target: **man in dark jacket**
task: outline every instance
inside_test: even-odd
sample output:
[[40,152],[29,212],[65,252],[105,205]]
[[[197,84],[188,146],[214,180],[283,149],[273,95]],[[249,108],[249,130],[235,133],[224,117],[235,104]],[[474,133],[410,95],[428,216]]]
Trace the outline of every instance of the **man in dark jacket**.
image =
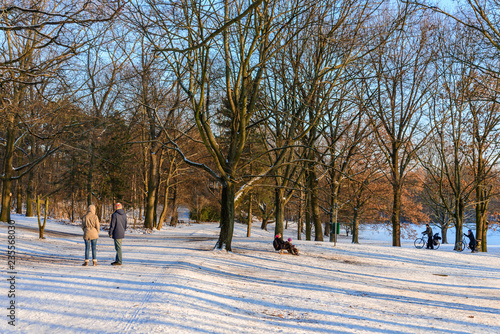
[[427,245],[427,249],[434,249],[433,240],[433,234],[432,229],[429,224],[426,224],[426,231],[423,232],[424,236],[426,234],[428,237]]
[[476,241],[473,233],[469,228],[468,233],[463,235],[469,238],[469,246],[471,250],[471,252],[475,252]]
[[127,219],[126,214],[122,207],[122,203],[116,203],[115,206],[116,211],[112,214],[111,219],[109,233],[109,237],[114,239],[114,244],[116,252],[116,257],[115,261],[110,264],[112,265],[122,265],[122,251],[121,247],[122,245],[122,241],[125,235],[125,231],[127,227]]

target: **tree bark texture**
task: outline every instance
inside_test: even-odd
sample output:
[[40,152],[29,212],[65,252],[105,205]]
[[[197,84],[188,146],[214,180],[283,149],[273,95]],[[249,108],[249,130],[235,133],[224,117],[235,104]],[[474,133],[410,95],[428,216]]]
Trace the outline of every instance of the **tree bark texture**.
[[322,224],[320,218],[320,213],[318,193],[318,183],[315,171],[311,169],[308,174],[309,180],[309,185],[311,213],[312,222],[314,226],[315,232],[315,241],[323,241]]
[[248,213],[247,232],[247,237],[249,237],[251,236],[252,220],[252,209],[253,195],[251,192],[249,195]]
[[222,192],[221,197],[221,229],[218,241],[215,248],[222,249],[226,249],[226,251],[231,251],[231,245],[234,228],[234,220],[235,206],[234,202],[235,196],[235,185],[231,182],[223,182]]
[[275,235],[279,234],[283,235],[284,230],[283,226],[284,218],[284,199],[283,201],[284,192],[283,188],[277,187],[275,189],[275,216],[276,220],[275,225]]
[[393,234],[393,246],[401,247],[400,235],[401,235],[400,225],[401,203],[401,188],[399,183],[393,185],[393,207],[391,220],[392,224]]
[[455,229],[456,233],[455,238],[455,248],[453,249],[457,250],[458,248],[457,246],[462,243],[463,235],[463,220],[465,208],[465,204],[463,200],[459,199],[456,203],[456,208],[454,217],[455,221]]
[[359,242],[359,224],[360,220],[358,211],[355,207],[353,214],[352,225],[352,243],[358,244]]
[[156,184],[157,180],[157,156],[155,152],[151,152],[149,159],[149,170],[148,189],[146,203],[144,227],[151,229],[155,226],[155,201],[157,188]]
[[2,184],[3,182],[2,193],[2,205],[0,215],[0,221],[7,222],[10,220],[10,209],[12,193],[13,164],[14,153],[15,133],[13,122],[9,122],[7,129],[7,134],[6,139],[4,160],[3,173]]

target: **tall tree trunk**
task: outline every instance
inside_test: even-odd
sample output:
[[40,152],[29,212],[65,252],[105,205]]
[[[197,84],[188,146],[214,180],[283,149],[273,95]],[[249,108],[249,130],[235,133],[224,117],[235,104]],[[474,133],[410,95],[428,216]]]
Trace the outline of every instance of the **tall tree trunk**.
[[158,219],[158,215],[157,213],[158,209],[158,205],[160,189],[160,182],[157,182],[157,186],[155,192],[154,206],[153,215],[153,223],[154,221],[153,227],[156,228],[157,228],[159,224]]
[[310,196],[309,191],[306,195],[305,217],[305,226],[306,240],[309,241],[311,240],[312,231],[311,216],[310,211],[311,213],[310,206]]
[[[338,195],[340,187],[340,183],[341,177],[337,171],[336,172],[332,165],[332,171],[330,174],[332,181],[330,184],[330,192],[331,190],[330,199],[330,203],[331,207],[330,212],[330,224],[328,224],[329,229],[328,230],[328,235],[325,231],[325,235],[329,236],[329,242],[337,242],[336,237],[336,226],[334,226],[335,222],[335,215],[337,214],[338,206]],[[334,230],[329,230],[331,226]]]
[[234,220],[235,206],[234,202],[235,196],[235,189],[234,183],[225,181],[223,183],[221,198],[221,230],[219,238],[216,245],[216,248],[221,249],[225,248],[228,252],[232,250],[231,245],[234,228]]
[[169,187],[170,189],[169,182],[169,178],[168,177],[166,181],[165,182],[164,196],[162,212],[161,211],[160,217],[158,223],[158,230],[161,230],[164,222],[166,221],[168,209],[168,205]]
[[393,234],[393,246],[401,247],[401,237],[400,239],[401,233],[400,226],[401,204],[401,187],[399,182],[393,184],[393,207],[391,220],[392,224]]
[[318,182],[316,176],[315,170],[309,170],[309,184],[310,198],[311,214],[312,222],[314,226],[315,230],[315,241],[323,241],[322,222],[321,224],[320,215],[319,203],[318,192]]
[[249,237],[251,236],[252,220],[252,209],[253,195],[250,191],[249,198],[248,216],[247,229],[247,237]]
[[49,198],[47,197],[45,200],[45,206],[43,224],[41,222],[41,213],[40,200],[40,196],[37,196],[36,204],[37,210],[38,223],[39,231],[39,239],[45,239],[44,235],[44,231],[46,224],[47,219],[48,211]]
[[[22,178],[18,178],[16,182],[16,213],[18,214],[22,214],[22,197],[23,191],[22,182]],[[20,157],[18,157],[18,164],[21,165],[22,163],[22,161]]]
[[94,145],[92,142],[91,144],[90,160],[89,164],[87,178],[87,206],[90,206],[92,203],[92,198],[93,186],[92,188],[93,182],[93,173],[95,161],[94,154]]
[[481,247],[481,252],[487,252],[487,235],[489,224],[485,216],[485,220],[483,224]]
[[102,199],[97,199],[96,204],[96,214],[98,217],[100,222],[101,221],[104,216],[104,209],[105,207]]
[[28,175],[28,180],[26,189],[26,217],[33,217],[34,215],[34,208],[33,203],[35,199],[34,196],[34,172],[35,171],[31,170]]
[[447,226],[442,225],[441,228],[442,244],[446,244],[448,243],[447,240]]
[[358,244],[359,242],[359,223],[360,221],[359,210],[356,206],[353,211],[352,228],[352,243]]
[[[35,185],[35,172],[36,168],[31,170],[28,174],[28,179],[26,189],[26,217],[34,217],[34,204],[36,199],[35,196],[36,192]],[[33,160],[34,156],[38,153],[38,146],[36,141],[33,135],[30,139],[31,151],[30,155]]]
[[139,198],[140,196],[139,211],[139,219],[143,219],[144,213],[143,215],[144,209],[144,195],[141,191]]
[[[476,219],[476,239],[481,240],[480,245],[480,249],[476,250],[483,252],[487,252],[487,242],[486,238],[487,228],[487,210],[489,202],[489,198],[488,191],[484,182],[480,182],[476,189],[476,201],[477,201],[475,213]],[[479,165],[477,169],[480,169]]]
[[153,151],[149,158],[150,159],[149,168],[149,172],[148,189],[146,202],[145,215],[144,227],[151,229],[155,226],[155,219],[154,221],[155,215],[154,211],[155,209],[155,204],[157,175],[157,157]]
[[464,215],[465,207],[464,201],[460,198],[456,203],[456,208],[454,217],[455,221],[455,245],[454,249],[457,250],[458,248],[457,246],[461,244],[463,237],[463,219]]
[[262,214],[261,229],[262,229],[267,231],[267,227],[269,220],[270,213],[268,213],[268,207],[266,204],[263,204],[259,205],[259,209],[260,209]]
[[297,240],[301,240],[302,238],[302,232],[304,217],[304,191],[300,190],[299,210],[298,220],[297,225]]
[[13,125],[10,121],[7,128],[6,145],[5,144],[4,166],[4,174],[2,179],[3,183],[2,192],[2,205],[0,215],[0,221],[7,222],[10,220],[10,211],[12,192],[13,165],[14,151],[15,133]]
[[17,195],[16,208],[16,213],[18,214],[22,214],[22,184],[21,179],[18,179],[17,182],[17,192],[16,190]]
[[158,220],[158,204],[160,195],[161,185],[160,179],[161,177],[161,168],[163,164],[164,158],[161,150],[160,153],[156,152],[158,156],[157,159],[157,176],[155,184],[155,191],[154,210],[154,214],[153,219],[154,223],[154,227],[158,228],[159,224],[160,224]]
[[170,226],[177,226],[178,221],[178,217],[177,198],[177,185],[175,182],[173,187],[172,206],[172,213],[170,222]]
[[261,225],[261,229],[265,230],[266,232],[267,230],[268,218],[267,220],[266,216],[263,216],[262,219]]
[[330,233],[334,231],[332,230],[331,229],[331,222],[325,222],[324,232],[324,236],[330,237],[329,236],[334,233]]
[[[247,231],[247,237],[251,237],[252,223],[252,211],[253,197],[253,193],[251,192],[250,191],[249,196],[248,212]],[[249,170],[250,175],[253,175],[253,167],[252,163],[249,164],[250,172]],[[252,154],[252,146],[250,141],[249,146],[249,153]]]
[[284,189],[278,186],[275,189],[275,235],[280,234],[283,236],[284,228],[283,230],[284,214],[284,202],[283,198],[284,194]]
[[135,180],[135,172],[132,176],[131,189],[132,187],[132,218],[134,219],[134,223],[135,222],[137,218],[136,215],[137,197],[136,187]]

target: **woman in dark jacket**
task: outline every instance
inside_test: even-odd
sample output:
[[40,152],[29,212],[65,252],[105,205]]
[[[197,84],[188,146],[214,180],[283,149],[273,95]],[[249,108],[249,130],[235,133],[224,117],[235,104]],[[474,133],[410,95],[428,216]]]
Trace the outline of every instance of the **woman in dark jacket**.
[[291,238],[288,238],[288,241],[284,241],[282,238],[281,234],[278,233],[275,237],[274,241],[273,242],[273,246],[275,249],[280,251],[285,250],[294,255],[298,255],[298,249],[294,246],[291,243]]
[[282,235],[278,233],[275,237],[274,241],[273,242],[273,246],[275,249],[280,251],[285,249],[285,243],[281,236]]
[[475,252],[476,242],[473,232],[469,229],[468,232],[468,234],[465,234],[463,235],[469,238],[469,246],[472,252]]

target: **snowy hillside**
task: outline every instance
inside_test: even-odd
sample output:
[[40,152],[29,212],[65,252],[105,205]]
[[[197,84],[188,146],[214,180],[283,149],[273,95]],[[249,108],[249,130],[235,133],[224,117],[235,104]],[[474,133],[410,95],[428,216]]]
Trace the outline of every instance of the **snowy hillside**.
[[[15,329],[21,333],[500,333],[500,232],[491,234],[488,253],[455,253],[450,245],[444,245],[438,250],[414,249],[412,240],[405,241],[401,248],[390,247],[390,233],[364,229],[359,244],[354,246],[345,236],[340,236],[336,248],[329,242],[295,241],[301,252],[301,256],[281,255],[272,249],[273,233],[260,230],[258,225],[253,226],[252,238],[246,238],[246,226],[237,225],[233,242],[234,253],[212,251],[219,232],[217,224],[182,225],[176,228],[167,227],[152,234],[128,233],[123,243],[124,266],[118,267],[109,266],[115,255],[112,241],[102,230],[98,244],[98,266],[82,267],[84,248],[80,227],[52,221],[48,222],[45,241],[38,238],[36,218],[12,216],[16,222],[15,235],[16,256],[15,271],[15,298],[8,298],[10,270],[6,255],[8,240],[8,225],[0,222],[0,237],[2,246],[2,305],[4,312],[0,325],[0,333],[14,332],[8,317],[10,301],[15,300]],[[295,230],[286,230],[285,237],[295,238]]]

